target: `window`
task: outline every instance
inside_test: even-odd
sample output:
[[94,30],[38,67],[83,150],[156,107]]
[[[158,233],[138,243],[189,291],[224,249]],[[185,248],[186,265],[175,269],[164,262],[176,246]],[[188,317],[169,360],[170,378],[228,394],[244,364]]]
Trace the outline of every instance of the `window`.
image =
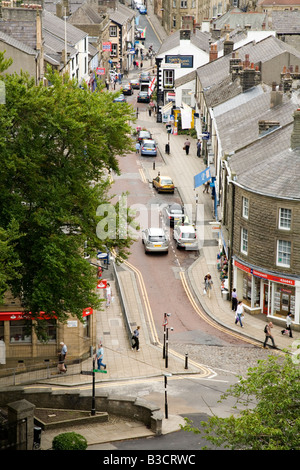
[[173,0],[173,8],[176,8],[176,1],[178,0]]
[[110,31],[109,29],[110,33],[110,36],[113,37],[117,37],[117,26],[110,26]]
[[44,320],[43,325],[43,337],[39,338],[40,341],[43,341],[47,343],[56,342],[57,336],[57,329],[56,320]]
[[15,321],[10,321],[10,342],[12,343],[16,342],[21,343],[31,343],[31,331],[32,325],[31,321],[23,320],[13,320]]
[[172,21],[173,27],[174,28],[176,28],[176,17],[174,14],[173,19],[173,23]]
[[188,89],[182,89],[182,102],[190,106],[191,106],[191,96],[192,94],[190,90]]
[[249,213],[249,202],[248,198],[244,197],[242,197],[242,214],[243,218],[248,219]]
[[111,51],[110,55],[115,57],[117,56],[118,46],[117,44],[112,44],[111,47]]
[[181,0],[180,5],[181,8],[187,8],[188,7],[187,2],[188,4],[187,0]]
[[290,209],[280,208],[279,211],[279,229],[288,230],[292,229],[291,228],[291,220],[292,212]]
[[248,230],[244,228],[242,228],[241,231],[241,251],[242,253],[247,255],[248,253]]
[[90,316],[87,316],[83,318],[83,335],[85,338],[89,338],[90,337],[91,327],[91,323]]
[[164,70],[164,86],[171,87],[173,87],[174,81],[174,70]]
[[280,266],[286,267],[290,267],[291,255],[291,242],[283,240],[278,240],[277,245],[277,265]]

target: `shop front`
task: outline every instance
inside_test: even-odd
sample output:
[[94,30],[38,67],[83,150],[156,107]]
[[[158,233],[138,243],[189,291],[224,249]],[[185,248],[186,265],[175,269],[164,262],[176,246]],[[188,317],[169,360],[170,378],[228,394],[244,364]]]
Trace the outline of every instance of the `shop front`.
[[256,269],[252,266],[234,259],[233,262],[233,283],[237,290],[238,298],[242,300],[246,311],[253,314],[260,313],[264,313],[267,317],[281,319],[285,319],[288,313],[292,313],[294,323],[299,325],[300,299],[300,282],[299,278],[295,278],[277,275],[271,273],[260,269]]

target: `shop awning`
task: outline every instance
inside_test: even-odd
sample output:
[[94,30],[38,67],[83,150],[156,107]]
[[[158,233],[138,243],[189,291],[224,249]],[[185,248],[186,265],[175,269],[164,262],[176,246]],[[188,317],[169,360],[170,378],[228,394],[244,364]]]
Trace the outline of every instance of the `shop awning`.
[[[0,311],[0,321],[4,321],[23,320],[30,320],[30,315],[23,314],[25,313],[21,311],[13,311],[15,312],[7,311]],[[82,314],[83,317],[89,316],[89,315],[93,314],[93,309],[91,307],[83,309]],[[44,312],[40,312],[38,319],[43,320],[48,320],[51,318]]]
[[170,102],[169,103],[162,107],[162,113],[164,113],[164,114],[171,110],[173,108],[173,104],[174,103]]

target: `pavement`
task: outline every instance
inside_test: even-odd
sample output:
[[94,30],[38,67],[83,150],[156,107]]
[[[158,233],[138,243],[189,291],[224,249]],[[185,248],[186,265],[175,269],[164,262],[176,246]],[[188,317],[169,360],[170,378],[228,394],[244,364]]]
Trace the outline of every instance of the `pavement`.
[[[168,349],[168,369],[162,353],[163,349],[154,326],[151,310],[141,275],[131,264],[126,262],[117,269],[121,292],[119,292],[111,264],[103,273],[103,278],[109,279],[114,299],[109,308],[94,313],[97,317],[97,338],[102,340],[104,347],[104,361],[107,365],[106,373],[96,374],[96,388],[109,388],[109,394],[119,393],[120,388],[137,381],[160,380],[163,390],[163,377],[166,372],[174,375],[197,374],[207,378],[213,373],[207,366],[188,360],[188,367],[185,356]],[[219,248],[216,237],[211,228],[209,222],[213,222],[213,201],[210,194],[204,194],[201,187],[194,191],[194,176],[206,168],[203,159],[196,156],[196,140],[191,139],[190,153],[187,157],[182,147],[187,135],[169,135],[170,154],[164,154],[165,145],[168,141],[165,125],[156,121],[156,115],[149,116],[148,111],[139,111],[138,124],[150,130],[158,144],[162,158],[162,163],[157,162],[155,171],[149,164],[142,167],[141,176],[145,183],[151,183],[153,177],[160,171],[172,177],[183,203],[192,205],[194,214],[196,210],[196,192],[204,219],[202,229],[203,243],[198,258],[187,271],[182,271],[180,275],[195,308],[218,328],[227,331],[261,347],[264,339],[265,314],[253,315],[245,313],[243,329],[235,323],[230,300],[225,300],[221,292],[220,274],[217,268],[217,255]],[[154,436],[152,431],[141,423],[124,419],[96,425],[71,428],[88,439],[89,450],[112,449],[114,441]],[[81,365],[77,371],[69,366],[67,374],[53,377],[46,382],[48,386],[61,389],[91,387],[91,377],[80,373],[83,370],[91,370],[92,362],[91,357]],[[141,325],[141,339],[140,352],[132,351],[122,311],[123,303],[128,307],[130,328]],[[294,339],[281,335],[282,326],[274,325],[273,332],[278,352],[292,348],[292,342],[300,338],[299,332],[294,332]],[[163,418],[162,434],[178,431],[184,422],[182,416],[169,414],[168,419]],[[49,449],[57,431],[42,431],[42,449]],[[210,297],[203,294],[203,278],[208,271],[212,275],[213,285]],[[151,15],[151,5],[148,6],[149,15],[158,33],[161,27],[157,19]],[[143,70],[152,69],[153,64],[144,61]],[[129,78],[137,72],[132,70],[129,74]]]

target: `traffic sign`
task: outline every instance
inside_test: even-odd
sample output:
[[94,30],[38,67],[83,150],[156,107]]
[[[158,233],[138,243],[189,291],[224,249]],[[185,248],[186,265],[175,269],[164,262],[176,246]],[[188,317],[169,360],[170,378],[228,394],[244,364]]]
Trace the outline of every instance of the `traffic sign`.
[[107,287],[107,280],[99,280],[97,283],[97,289],[103,289]]

